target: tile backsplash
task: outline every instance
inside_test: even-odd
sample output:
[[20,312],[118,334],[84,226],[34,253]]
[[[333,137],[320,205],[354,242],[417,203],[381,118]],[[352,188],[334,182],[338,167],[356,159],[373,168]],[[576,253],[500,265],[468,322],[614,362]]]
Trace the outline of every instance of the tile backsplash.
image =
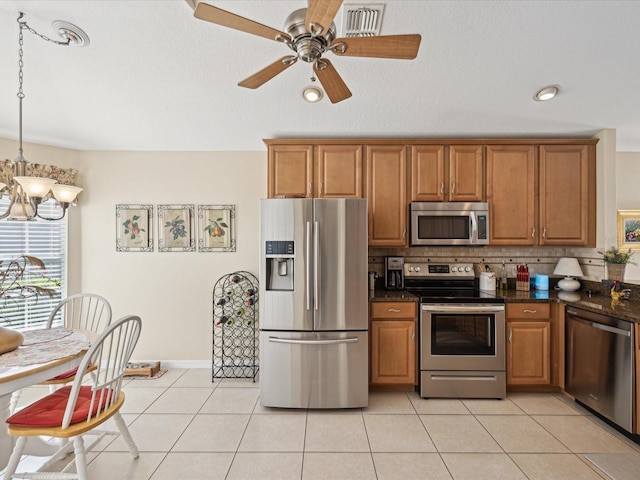
[[373,271],[382,277],[384,273],[384,256],[404,256],[406,261],[455,262],[476,264],[482,262],[489,266],[495,271],[500,272],[503,260],[507,268],[508,278],[514,278],[516,264],[528,263],[530,275],[543,274],[551,275],[556,266],[558,259],[562,257],[574,257],[578,259],[584,275],[581,279],[599,282],[606,277],[605,265],[601,254],[598,249],[588,248],[573,248],[531,247],[527,248],[509,247],[422,247],[400,248],[378,248],[370,247],[368,251],[369,259],[369,271]]

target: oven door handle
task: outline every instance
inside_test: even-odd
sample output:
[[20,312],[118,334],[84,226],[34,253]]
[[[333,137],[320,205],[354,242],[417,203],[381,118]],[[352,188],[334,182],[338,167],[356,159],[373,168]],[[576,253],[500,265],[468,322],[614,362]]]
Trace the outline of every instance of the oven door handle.
[[422,304],[421,308],[423,311],[434,312],[443,312],[447,313],[449,312],[464,313],[468,312],[479,313],[504,312],[505,308],[503,304],[494,305],[478,304]]

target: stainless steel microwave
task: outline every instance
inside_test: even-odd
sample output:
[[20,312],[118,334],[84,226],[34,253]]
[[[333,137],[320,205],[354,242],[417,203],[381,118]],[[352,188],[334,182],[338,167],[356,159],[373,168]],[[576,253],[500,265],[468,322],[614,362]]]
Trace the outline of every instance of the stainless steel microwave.
[[412,202],[410,208],[411,232],[411,246],[446,245],[489,245],[489,212],[488,203],[444,202]]

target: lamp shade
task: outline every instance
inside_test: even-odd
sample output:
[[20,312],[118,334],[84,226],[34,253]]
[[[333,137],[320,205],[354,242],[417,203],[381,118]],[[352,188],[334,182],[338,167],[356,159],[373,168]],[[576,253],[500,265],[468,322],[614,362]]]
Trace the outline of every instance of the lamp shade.
[[570,292],[577,291],[580,287],[580,283],[572,277],[580,277],[584,275],[576,258],[560,258],[556,267],[553,273],[556,275],[563,275],[566,277],[558,282],[558,287],[562,290]]
[[68,185],[59,184],[51,185],[51,190],[56,200],[61,203],[72,203],[76,198],[79,193],[83,190],[82,188]]
[[52,185],[57,181],[49,178],[39,177],[15,176],[14,180],[18,182],[29,197],[40,198],[44,197],[50,190]]
[[579,264],[578,260],[575,258],[560,258],[556,267],[554,271],[554,275],[560,275],[574,277],[580,277],[584,275]]

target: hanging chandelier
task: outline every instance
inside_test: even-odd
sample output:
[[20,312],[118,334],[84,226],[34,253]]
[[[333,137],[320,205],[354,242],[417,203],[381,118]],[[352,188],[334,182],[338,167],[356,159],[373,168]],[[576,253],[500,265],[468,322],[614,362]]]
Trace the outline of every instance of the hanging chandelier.
[[[18,156],[10,163],[11,167],[10,175],[0,176],[0,199],[4,194],[8,195],[9,203],[6,211],[0,215],[0,219],[19,220],[34,220],[38,218],[54,221],[64,218],[68,207],[73,204],[79,194],[83,189],[76,186],[57,183],[57,179],[38,176],[28,176],[28,172],[32,166],[23,155],[22,122],[22,102],[25,96],[23,89],[23,31],[27,30],[46,41],[63,46],[84,46],[89,44],[89,39],[85,32],[76,26],[67,22],[54,20],[53,24],[63,41],[54,40],[37,32],[27,24],[23,18],[24,14],[20,12],[17,20],[19,27],[19,71],[18,75],[19,85],[17,96],[19,101],[19,141]],[[38,206],[51,195],[57,201],[63,211],[59,217],[45,217],[38,212]]]

